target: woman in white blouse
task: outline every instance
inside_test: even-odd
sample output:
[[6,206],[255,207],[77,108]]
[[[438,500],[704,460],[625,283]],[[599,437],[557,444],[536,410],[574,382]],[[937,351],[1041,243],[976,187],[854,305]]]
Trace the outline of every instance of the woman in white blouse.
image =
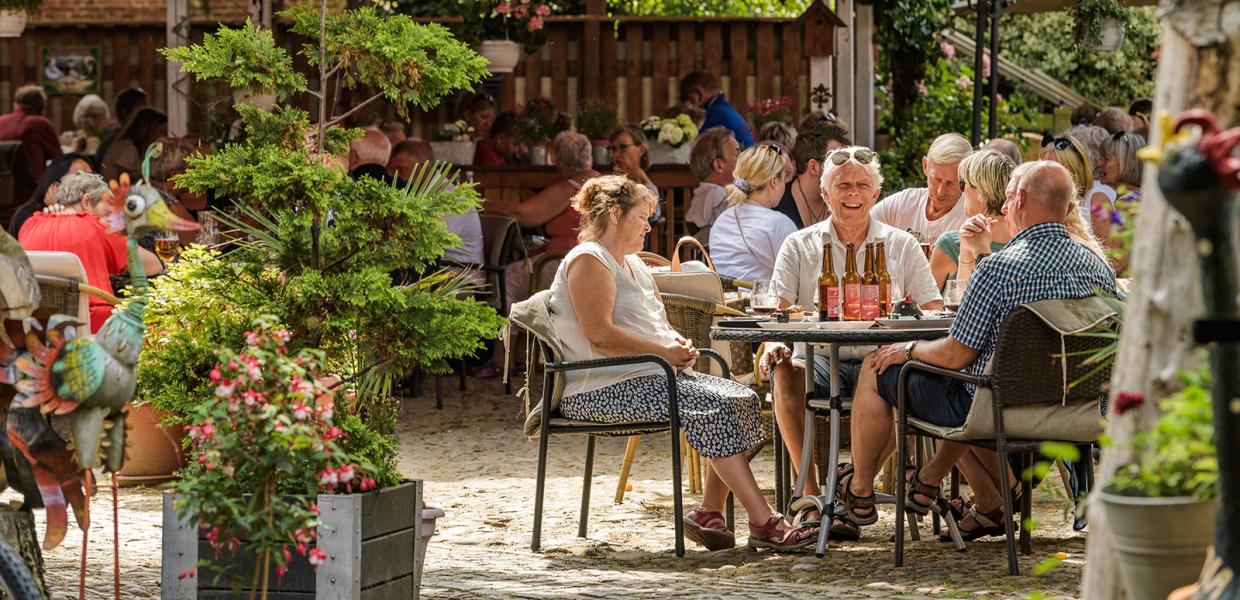
[[[729,380],[691,371],[698,357],[697,349],[668,324],[652,275],[637,256],[650,229],[648,221],[657,200],[646,188],[622,176],[601,176],[586,182],[571,203],[582,216],[579,244],[564,257],[551,288],[551,314],[567,361],[651,353],[664,359],[678,371],[676,383],[681,423],[689,443],[710,461],[702,502],[685,518],[685,535],[711,550],[731,548],[736,542],[721,512],[730,489],[744,506],[749,518],[749,547],[754,548],[792,548],[814,543],[817,527],[794,527],[769,505],[756,483],[744,453],[764,440],[758,397],[750,388]],[[662,368],[648,362],[565,373],[565,394],[559,407],[562,415],[571,419],[605,423],[668,420],[668,379]]]
[[733,176],[733,183],[726,187],[728,204],[732,205],[717,217],[710,233],[709,248],[715,267],[721,274],[749,281],[765,281],[771,279],[779,249],[787,236],[797,231],[796,225],[785,215],[772,209],[778,204],[786,186],[785,167],[788,162],[785,150],[777,144],[761,143],[739,154]]

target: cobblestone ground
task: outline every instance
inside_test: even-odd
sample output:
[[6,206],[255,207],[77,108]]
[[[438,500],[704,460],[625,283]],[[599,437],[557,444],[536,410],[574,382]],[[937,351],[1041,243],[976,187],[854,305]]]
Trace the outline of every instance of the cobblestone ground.
[[[793,598],[1023,598],[1038,590],[1053,598],[1076,598],[1083,565],[1084,535],[1071,530],[1059,502],[1045,497],[1034,504],[1042,528],[1034,534],[1034,555],[1020,559],[1023,576],[1008,577],[1002,539],[971,544],[960,554],[928,535],[907,545],[905,568],[892,567],[893,522],[889,509],[877,525],[865,528],[862,541],[833,547],[821,561],[810,555],[755,553],[742,548],[710,554],[689,543],[687,557],[677,559],[673,552],[669,452],[663,438],[648,437],[641,444],[630,480],[634,486],[620,505],[612,503],[625,439],[601,439],[597,444],[588,538],[576,538],[585,442],[584,435],[552,439],[541,554],[529,551],[537,445],[520,435],[521,401],[504,395],[499,382],[470,380],[467,393],[456,392],[454,380],[444,379],[446,409],[436,411],[430,395],[406,400],[401,414],[402,472],[425,481],[428,503],[446,510],[428,550],[422,591],[427,598]],[[161,520],[158,490],[122,489],[119,506],[123,598],[158,598]],[[111,598],[111,504],[106,495],[95,499],[88,556],[87,598]],[[82,533],[73,527],[61,546],[45,553],[48,583],[54,599],[76,598]],[[769,448],[752,461],[761,487],[773,496],[772,454]],[[1030,575],[1035,565],[1058,552],[1068,554],[1059,566],[1044,575]],[[743,524],[746,517],[738,504],[737,522]],[[687,509],[696,500],[686,493]],[[1055,477],[1043,489],[1059,484]]]

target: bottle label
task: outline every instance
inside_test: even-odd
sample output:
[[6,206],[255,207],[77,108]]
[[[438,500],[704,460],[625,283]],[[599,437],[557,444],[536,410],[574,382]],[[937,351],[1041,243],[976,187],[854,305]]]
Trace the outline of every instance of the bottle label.
[[879,291],[877,285],[863,285],[861,291],[861,301],[860,312],[862,320],[871,320],[879,318]]
[[827,289],[825,306],[820,307],[820,315],[825,309],[825,315],[828,320],[838,320],[840,317],[840,286],[832,286]]
[[859,284],[848,284],[844,286],[844,318],[847,320],[857,320],[861,319],[861,290],[862,286]]

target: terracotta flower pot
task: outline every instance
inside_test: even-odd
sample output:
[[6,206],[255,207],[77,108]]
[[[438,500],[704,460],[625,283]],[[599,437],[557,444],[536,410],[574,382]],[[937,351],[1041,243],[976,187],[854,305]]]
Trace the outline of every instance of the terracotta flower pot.
[[185,432],[181,426],[162,427],[158,424],[167,414],[148,405],[131,407],[126,421],[130,428],[126,435],[128,446],[125,465],[116,478],[120,486],[153,485],[175,479],[175,472],[187,465],[183,442]]

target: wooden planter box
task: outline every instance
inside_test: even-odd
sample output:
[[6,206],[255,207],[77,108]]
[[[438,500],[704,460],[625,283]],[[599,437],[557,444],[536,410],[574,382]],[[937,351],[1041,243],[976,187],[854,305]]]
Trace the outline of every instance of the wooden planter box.
[[[316,545],[328,555],[326,561],[316,570],[294,551],[294,561],[281,579],[276,577],[273,563],[269,583],[269,600],[389,600],[418,598],[422,570],[415,557],[424,553],[422,537],[422,481],[415,480],[385,489],[358,494],[320,495],[317,500],[323,523],[318,529]],[[161,597],[167,600],[247,600],[249,591],[233,592],[231,579],[222,578],[215,584],[213,569],[199,569],[193,577],[179,578],[181,572],[195,567],[199,558],[211,559],[215,564],[226,567],[248,584],[256,558],[244,548],[238,555],[213,558],[213,551],[192,520],[180,520],[173,508],[174,494],[169,490],[163,496],[163,535],[161,579]]]

